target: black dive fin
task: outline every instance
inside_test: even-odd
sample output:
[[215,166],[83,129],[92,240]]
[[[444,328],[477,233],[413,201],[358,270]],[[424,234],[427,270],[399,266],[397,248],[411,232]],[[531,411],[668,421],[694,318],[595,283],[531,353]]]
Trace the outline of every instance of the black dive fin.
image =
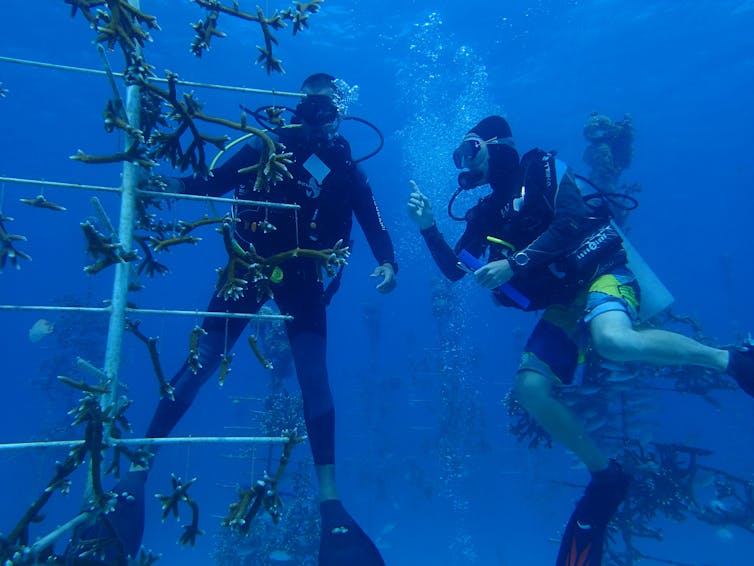
[[584,495],[579,501],[566,527],[559,551],[556,566],[601,566],[605,536],[609,522],[628,492],[630,478],[616,461],[610,460],[608,468],[600,472],[594,473]]
[[319,566],[385,566],[384,561],[375,545],[372,541],[343,507],[340,501],[334,500],[329,500],[321,503],[320,507],[322,520],[322,528],[319,555]]
[[129,557],[135,558],[140,548],[143,534],[145,508],[144,506],[146,471],[127,472],[125,477],[110,490],[119,496],[114,511],[99,516],[94,524],[87,525],[74,532],[65,554],[65,566],[87,566],[92,565],[127,566]]
[[606,525],[581,525],[576,517],[575,511],[569,521],[562,539],[556,566],[601,566]]

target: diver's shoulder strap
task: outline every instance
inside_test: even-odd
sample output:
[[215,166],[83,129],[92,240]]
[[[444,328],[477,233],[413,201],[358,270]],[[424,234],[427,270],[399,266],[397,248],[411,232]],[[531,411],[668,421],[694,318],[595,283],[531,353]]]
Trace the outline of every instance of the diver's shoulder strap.
[[568,168],[568,164],[561,160],[553,156],[553,164],[555,172],[555,176],[557,184],[560,185],[565,174]]
[[522,164],[525,172],[527,172],[532,163],[536,160],[540,161],[544,164],[545,172],[546,191],[550,190],[554,192],[560,184],[568,168],[568,164],[556,157],[556,151],[547,151],[536,148],[528,153],[522,158]]

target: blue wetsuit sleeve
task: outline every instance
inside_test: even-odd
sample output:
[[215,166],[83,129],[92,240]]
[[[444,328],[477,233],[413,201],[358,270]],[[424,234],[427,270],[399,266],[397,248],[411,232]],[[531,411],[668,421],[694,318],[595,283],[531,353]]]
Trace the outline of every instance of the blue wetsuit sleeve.
[[529,258],[528,264],[524,267],[511,264],[516,272],[521,272],[535,267],[548,265],[568,252],[576,248],[586,235],[585,229],[589,224],[589,212],[580,192],[569,169],[560,182],[554,195],[543,195],[547,203],[553,210],[553,219],[541,235],[536,238],[529,246],[522,250]]
[[362,169],[357,167],[355,171],[355,177],[353,191],[353,212],[364,233],[373,255],[379,264],[390,263],[396,272],[398,271],[392,240],[384,224],[368,180]]
[[192,176],[184,177],[179,179],[183,186],[183,192],[186,194],[212,196],[220,196],[241,185],[249,182],[255,173],[249,173],[239,174],[239,170],[256,164],[259,159],[259,153],[251,144],[246,144],[221,166],[212,170],[210,176],[205,179]]

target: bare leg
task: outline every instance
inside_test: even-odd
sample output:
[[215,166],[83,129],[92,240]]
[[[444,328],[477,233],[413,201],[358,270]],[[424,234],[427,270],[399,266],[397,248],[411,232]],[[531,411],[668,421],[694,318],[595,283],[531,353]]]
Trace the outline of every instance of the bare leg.
[[627,314],[622,311],[609,311],[595,317],[589,325],[594,345],[599,354],[609,360],[619,362],[641,362],[659,365],[690,365],[703,367],[722,372],[728,369],[729,351],[706,346],[686,336],[668,331],[654,329],[636,330]]
[[523,370],[518,373],[515,390],[518,399],[535,420],[557,441],[576,454],[584,463],[591,472],[603,471],[608,465],[607,459],[588,436],[579,420],[561,403],[551,396],[552,383],[551,378],[530,370]]

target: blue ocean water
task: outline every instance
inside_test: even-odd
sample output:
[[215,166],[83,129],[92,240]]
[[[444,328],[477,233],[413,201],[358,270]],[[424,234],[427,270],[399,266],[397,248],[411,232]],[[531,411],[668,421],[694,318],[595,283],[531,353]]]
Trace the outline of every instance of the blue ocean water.
[[[338,417],[338,480],[345,505],[377,542],[388,565],[554,564],[559,536],[578,495],[588,476],[561,448],[529,450],[508,432],[509,419],[501,400],[510,388],[521,347],[536,318],[497,308],[468,280],[446,288],[404,210],[411,178],[432,198],[444,233],[451,239],[461,230],[443,212],[456,184],[450,153],[460,137],[483,116],[499,112],[509,119],[519,148],[551,148],[575,168],[584,170],[582,126],[593,111],[619,119],[630,113],[635,130],[634,160],[622,180],[641,184],[640,206],[630,217],[630,238],[676,298],[675,311],[697,318],[710,341],[731,344],[754,327],[750,228],[754,205],[754,109],[754,1],[632,2],[621,0],[513,2],[353,2],[326,0],[303,33],[277,32],[285,74],[268,76],[254,63],[261,37],[257,26],[221,15],[220,26],[227,34],[198,60],[189,51],[195,23],[205,12],[188,0],[141,0],[142,9],[158,17],[161,30],[152,32],[144,54],[160,76],[168,69],[192,81],[296,91],[304,77],[316,71],[331,72],[359,90],[350,112],[374,122],[385,135],[385,149],[364,164],[398,254],[400,287],[387,297],[374,292],[373,261],[361,232],[355,230],[354,254],[329,313],[329,364]],[[104,77],[0,61],[2,146],[0,176],[118,186],[120,165],[84,165],[68,158],[79,150],[102,155],[121,150],[122,136],[104,132],[101,113],[112,91]],[[101,367],[106,326],[99,315],[64,315],[4,311],[1,357],[5,404],[0,421],[0,442],[79,438],[67,415],[78,397],[53,379],[81,356]],[[112,270],[88,277],[81,268],[89,263],[79,223],[94,216],[90,193],[5,182],[0,183],[0,207],[10,232],[27,237],[16,245],[34,258],[0,274],[0,303],[23,305],[69,304],[99,306],[111,296]],[[253,459],[233,447],[164,448],[149,479],[145,545],[164,555],[159,564],[214,564],[222,537],[220,523],[234,497],[233,486],[247,484],[277,461],[260,448]],[[647,439],[710,449],[705,464],[754,481],[752,400],[734,391],[715,392],[716,406],[687,393],[659,392],[645,417]],[[3,1],[6,24],[0,44],[0,56],[101,70],[92,29],[62,1]],[[269,376],[242,342],[224,387],[211,380],[174,434],[195,436],[257,434]],[[746,565],[754,552],[754,529],[661,517],[651,523],[665,538],[635,543],[644,553],[680,564]],[[178,248],[163,257],[172,273],[153,279],[135,298],[142,307],[195,310],[205,308],[225,258],[220,239],[207,227],[197,247]],[[0,452],[1,532],[7,534],[48,481],[65,450]],[[130,335],[125,339],[122,376],[134,405],[127,412],[136,435],[145,430],[157,399],[157,388],[145,347]],[[191,514],[161,524],[159,504],[150,495],[169,491],[170,473],[197,480],[190,492],[200,504],[203,535],[192,550],[175,543]],[[187,355],[188,335],[198,318],[144,317],[143,332],[158,337],[163,368],[171,375]],[[239,107],[286,102],[285,98],[196,89],[207,113],[238,119]],[[75,476],[70,496],[54,495],[43,522],[32,526],[32,541],[78,512],[83,476]],[[357,154],[369,152],[377,142],[371,130],[349,122],[343,127]],[[176,204],[167,219],[197,218],[210,211],[205,205]],[[68,209],[61,213],[28,207],[17,201],[40,194]],[[55,324],[52,335],[30,342],[27,330],[42,316]],[[280,549],[257,564],[306,563]],[[251,556],[263,541],[251,540],[238,547],[240,557]],[[118,199],[99,195],[110,216],[117,219]],[[283,1],[263,3],[267,13],[290,6]],[[296,462],[307,462],[308,447],[297,447]],[[123,61],[115,51],[108,56],[116,72]],[[267,525],[268,534],[297,525]],[[295,393],[295,377],[285,383]],[[172,174],[164,163],[157,172]]]

